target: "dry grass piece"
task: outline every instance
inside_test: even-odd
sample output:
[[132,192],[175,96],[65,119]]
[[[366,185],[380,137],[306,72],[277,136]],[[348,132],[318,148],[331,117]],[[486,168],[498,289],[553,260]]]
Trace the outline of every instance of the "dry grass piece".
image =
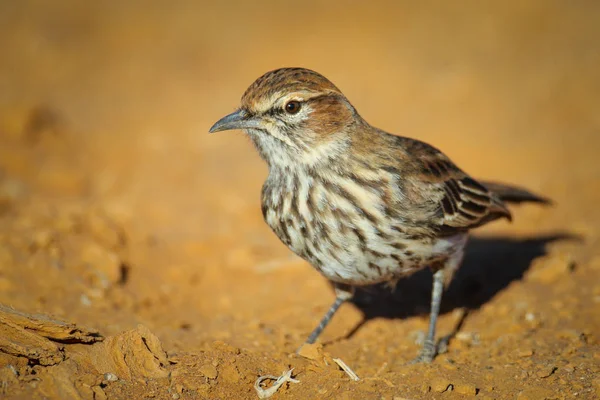
[[360,379],[352,369],[340,359],[338,358],[334,358],[333,360],[351,379],[355,381],[359,381]]
[[[299,383],[300,381],[295,379],[291,377],[293,370],[293,368],[285,372],[283,372],[281,376],[277,377],[278,376],[268,375],[260,376],[255,382],[254,387],[260,399],[266,399],[270,397],[277,392],[277,391],[285,382]],[[264,389],[261,387],[261,383],[266,380],[275,380],[274,384],[270,387],[268,389]]]

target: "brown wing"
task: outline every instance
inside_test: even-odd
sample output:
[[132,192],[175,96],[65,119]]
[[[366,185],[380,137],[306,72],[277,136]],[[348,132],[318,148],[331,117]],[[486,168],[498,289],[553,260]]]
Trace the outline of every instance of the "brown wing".
[[442,234],[451,234],[470,229],[502,217],[511,220],[511,214],[500,198],[481,184],[463,172],[446,156],[438,150],[423,142],[403,138],[405,142],[403,147],[407,150],[411,159],[417,161],[410,177],[414,183],[415,187],[421,187],[435,207],[434,214],[437,218],[437,231]]

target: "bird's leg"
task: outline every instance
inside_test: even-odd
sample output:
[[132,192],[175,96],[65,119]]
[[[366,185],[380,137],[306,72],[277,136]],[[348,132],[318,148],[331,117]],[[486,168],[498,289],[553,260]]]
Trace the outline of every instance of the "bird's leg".
[[319,324],[313,331],[307,339],[306,343],[313,344],[317,339],[321,333],[328,324],[336,312],[342,304],[346,301],[350,300],[353,296],[354,292],[354,288],[348,285],[338,284],[336,282],[335,287],[336,299],[325,315],[324,315]]
[[423,346],[419,355],[412,363],[422,362],[429,363],[433,360],[437,352],[437,348],[435,340],[436,327],[437,319],[439,314],[441,301],[444,288],[444,268],[441,268],[433,274],[433,284],[431,300],[431,307],[428,332]]

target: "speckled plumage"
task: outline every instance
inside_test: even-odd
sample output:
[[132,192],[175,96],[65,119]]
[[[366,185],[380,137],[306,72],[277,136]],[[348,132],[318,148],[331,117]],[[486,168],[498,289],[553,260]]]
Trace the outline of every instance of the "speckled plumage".
[[[468,230],[499,218],[512,218],[503,200],[545,201],[524,190],[500,184],[479,182],[468,176],[440,151],[421,141],[389,134],[368,124],[335,85],[318,73],[302,68],[285,68],[269,72],[257,79],[243,94],[240,110],[216,123],[210,131],[240,128],[247,132],[270,170],[262,191],[262,210],[265,221],[291,250],[306,260],[338,287],[338,300],[349,298],[353,287],[383,282],[393,282],[422,268],[431,267],[438,278],[448,281],[461,262]],[[316,338],[329,319],[325,318],[310,338]],[[427,354],[424,359],[429,362],[433,355]],[[333,305],[330,318],[337,308]]]

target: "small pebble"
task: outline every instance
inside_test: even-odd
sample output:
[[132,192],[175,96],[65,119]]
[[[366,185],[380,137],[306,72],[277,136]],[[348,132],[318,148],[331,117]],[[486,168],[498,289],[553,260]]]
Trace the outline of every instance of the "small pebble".
[[527,322],[531,322],[535,321],[536,317],[534,313],[530,312],[529,312],[525,314],[525,319]]
[[209,379],[216,379],[218,375],[218,372],[216,368],[211,364],[206,364],[201,367],[200,367],[199,371],[201,374]]
[[466,343],[470,345],[478,345],[480,342],[479,334],[478,333],[470,332],[458,332],[455,337],[457,340]]
[[571,364],[569,363],[562,369],[566,372],[569,373],[573,373],[575,371],[575,367]]
[[448,390],[452,390],[449,388],[453,385],[452,384],[448,379],[442,377],[438,377],[433,380],[430,385],[431,389],[433,392],[442,393]]
[[477,394],[477,390],[476,386],[470,383],[458,383],[454,385],[454,390],[458,393],[464,395],[471,395],[473,396]]
[[529,357],[533,355],[534,353],[535,352],[531,349],[522,349],[517,352],[517,356],[520,357]]
[[104,380],[111,382],[113,382],[118,381],[118,377],[114,373],[108,372],[104,374]]
[[549,389],[542,387],[531,387],[524,390],[517,395],[517,400],[530,400],[551,399],[555,398],[556,393]]
[[323,356],[322,353],[322,345],[319,343],[312,344],[306,343],[299,349],[298,354],[299,356],[312,360],[321,360]]
[[536,372],[537,377],[542,378],[546,378],[550,376],[555,372],[557,368],[555,366],[551,365],[549,366],[544,366]]
[[213,348],[221,351],[234,354],[238,354],[240,353],[240,349],[222,341],[214,341],[212,345]]

